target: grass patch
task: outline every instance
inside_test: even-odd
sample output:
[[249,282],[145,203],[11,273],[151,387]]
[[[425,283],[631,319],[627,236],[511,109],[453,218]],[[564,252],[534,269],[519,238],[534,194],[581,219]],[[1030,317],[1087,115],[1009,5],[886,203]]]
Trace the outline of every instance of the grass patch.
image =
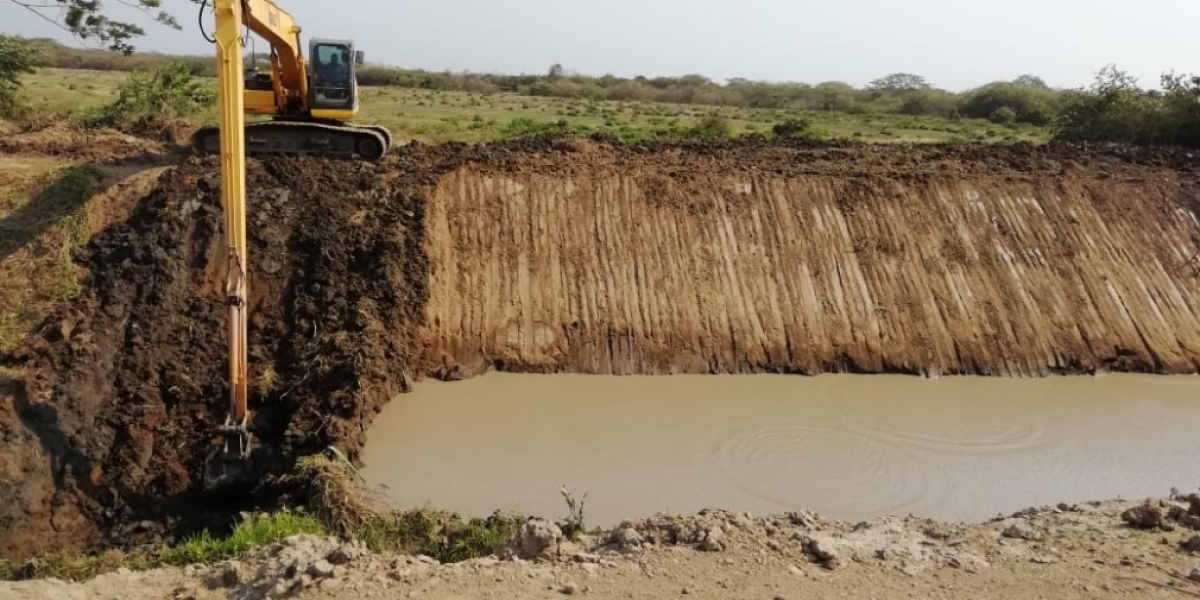
[[[795,107],[767,108],[708,106],[636,100],[599,100],[585,101],[493,90],[486,93],[392,87],[363,87],[360,121],[389,127],[399,139],[409,138],[432,144],[450,141],[481,142],[548,133],[604,133],[626,142],[685,138],[708,132],[734,136],[756,131],[762,132],[791,119],[808,121],[821,138],[869,141],[939,142],[995,127],[984,118],[963,119],[864,112],[853,113]],[[25,78],[25,93],[33,103],[50,111],[84,114],[116,99],[127,73],[44,69]],[[1049,129],[1021,123],[1012,130],[1016,141],[1045,142],[1049,137]],[[216,121],[216,111],[210,106],[193,118],[206,125]],[[212,79],[199,76],[195,80],[211,87]],[[727,127],[712,117],[723,119]]]
[[77,296],[81,291],[82,269],[73,262],[72,253],[89,240],[87,201],[96,195],[104,174],[94,167],[84,165],[60,168],[41,175],[29,185],[32,197],[16,189],[0,199],[0,279],[6,283],[0,287],[0,352],[11,350],[47,312],[54,303]]
[[516,537],[524,520],[522,516],[495,514],[486,519],[464,520],[452,513],[425,509],[405,511],[376,511],[366,505],[360,485],[361,479],[355,468],[339,453],[332,451],[333,457],[320,456],[306,457],[299,462],[300,478],[308,484],[308,505],[315,516],[331,531],[345,538],[361,540],[372,551],[427,555],[442,562],[457,562],[473,558],[491,555]]
[[228,537],[216,537],[205,531],[181,545],[167,550],[162,554],[160,562],[165,565],[182,566],[198,563],[209,563],[240,556],[255,548],[279,542],[294,535],[305,534],[323,536],[329,534],[323,525],[312,516],[289,511],[282,511],[252,518],[238,525]]
[[[404,511],[376,511],[366,505],[357,470],[335,449],[331,455],[301,458],[297,468],[298,481],[307,486],[309,507],[303,512],[285,510],[250,517],[240,523],[227,536],[217,536],[205,531],[176,546],[157,546],[126,551],[112,550],[94,555],[50,553],[18,565],[0,561],[0,581],[54,578],[70,581],[82,581],[122,568],[137,570],[211,563],[243,556],[256,548],[280,542],[294,535],[336,536],[361,541],[374,552],[429,556],[443,563],[453,563],[494,554],[517,539],[526,519],[522,516],[497,513],[485,519],[465,520],[453,513],[424,509]],[[563,487],[561,493],[567,505],[569,515],[558,524],[569,539],[576,540],[587,531],[584,524],[584,504]]]
[[111,550],[95,555],[83,555],[68,553],[49,553],[20,565],[14,565],[6,561],[0,561],[0,580],[13,581],[50,578],[72,581],[83,581],[118,569],[145,570],[168,566],[183,566],[199,563],[211,563],[241,556],[255,548],[272,544],[297,534],[328,535],[325,529],[314,517],[286,510],[274,513],[254,516],[242,522],[227,537],[216,537],[206,531],[178,546],[141,549],[130,551]]

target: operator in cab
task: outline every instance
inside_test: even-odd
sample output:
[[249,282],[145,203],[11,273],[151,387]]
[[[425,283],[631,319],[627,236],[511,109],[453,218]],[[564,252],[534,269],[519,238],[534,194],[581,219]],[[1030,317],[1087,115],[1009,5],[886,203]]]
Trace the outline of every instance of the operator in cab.
[[324,85],[333,86],[343,86],[349,81],[349,66],[345,50],[326,47],[318,54],[325,54],[325,60],[318,63],[317,71]]

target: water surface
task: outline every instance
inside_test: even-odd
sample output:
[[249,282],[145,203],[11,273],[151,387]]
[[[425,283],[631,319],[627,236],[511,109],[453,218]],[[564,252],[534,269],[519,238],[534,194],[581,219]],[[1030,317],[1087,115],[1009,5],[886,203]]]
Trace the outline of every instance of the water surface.
[[399,507],[432,506],[483,517],[498,509],[559,518],[566,510],[558,491],[565,483],[577,496],[587,492],[586,509],[590,524],[603,526],[660,512],[689,514],[708,506],[766,514],[809,508],[832,518],[853,519],[910,514],[954,521],[977,521],[1030,506],[1103,499],[1165,495],[1172,488],[1200,488],[1200,462],[1195,459],[1200,432],[1200,378],[1117,375],[1016,380],[978,377],[927,379],[904,376],[705,376],[631,377],[495,374],[455,383],[426,382],[391,403],[368,432],[365,477]]

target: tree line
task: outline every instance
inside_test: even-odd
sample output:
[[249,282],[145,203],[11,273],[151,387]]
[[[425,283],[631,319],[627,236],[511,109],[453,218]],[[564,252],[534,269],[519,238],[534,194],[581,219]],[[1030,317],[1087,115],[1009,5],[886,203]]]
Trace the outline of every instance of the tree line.
[[[360,85],[385,86],[440,91],[459,91],[484,94],[501,93],[589,100],[638,101],[798,111],[823,111],[859,114],[900,114],[953,118],[985,119],[1002,124],[1024,123],[1050,128],[1056,140],[1180,145],[1200,148],[1200,77],[1165,74],[1158,90],[1143,89],[1135,79],[1111,65],[1101,70],[1088,88],[1069,90],[1053,89],[1037,76],[1025,75],[1010,81],[994,82],[959,94],[938,88],[917,74],[893,73],[859,88],[840,81],[815,84],[762,82],[736,78],[720,83],[700,75],[629,78],[567,74],[561,65],[553,65],[545,75],[512,75],[440,72],[367,65],[357,71]],[[143,71],[171,66],[195,76],[213,76],[213,58],[70,48],[50,40],[33,40],[0,35],[0,104],[13,103],[20,76],[38,66],[71,69]]]

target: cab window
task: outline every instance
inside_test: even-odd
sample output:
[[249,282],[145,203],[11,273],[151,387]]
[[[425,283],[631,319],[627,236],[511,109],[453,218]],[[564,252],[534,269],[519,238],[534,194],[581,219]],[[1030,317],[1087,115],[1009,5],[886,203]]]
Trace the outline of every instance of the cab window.
[[318,102],[324,101],[342,103],[350,100],[353,73],[352,58],[349,47],[335,44],[316,45],[313,55],[314,91]]

